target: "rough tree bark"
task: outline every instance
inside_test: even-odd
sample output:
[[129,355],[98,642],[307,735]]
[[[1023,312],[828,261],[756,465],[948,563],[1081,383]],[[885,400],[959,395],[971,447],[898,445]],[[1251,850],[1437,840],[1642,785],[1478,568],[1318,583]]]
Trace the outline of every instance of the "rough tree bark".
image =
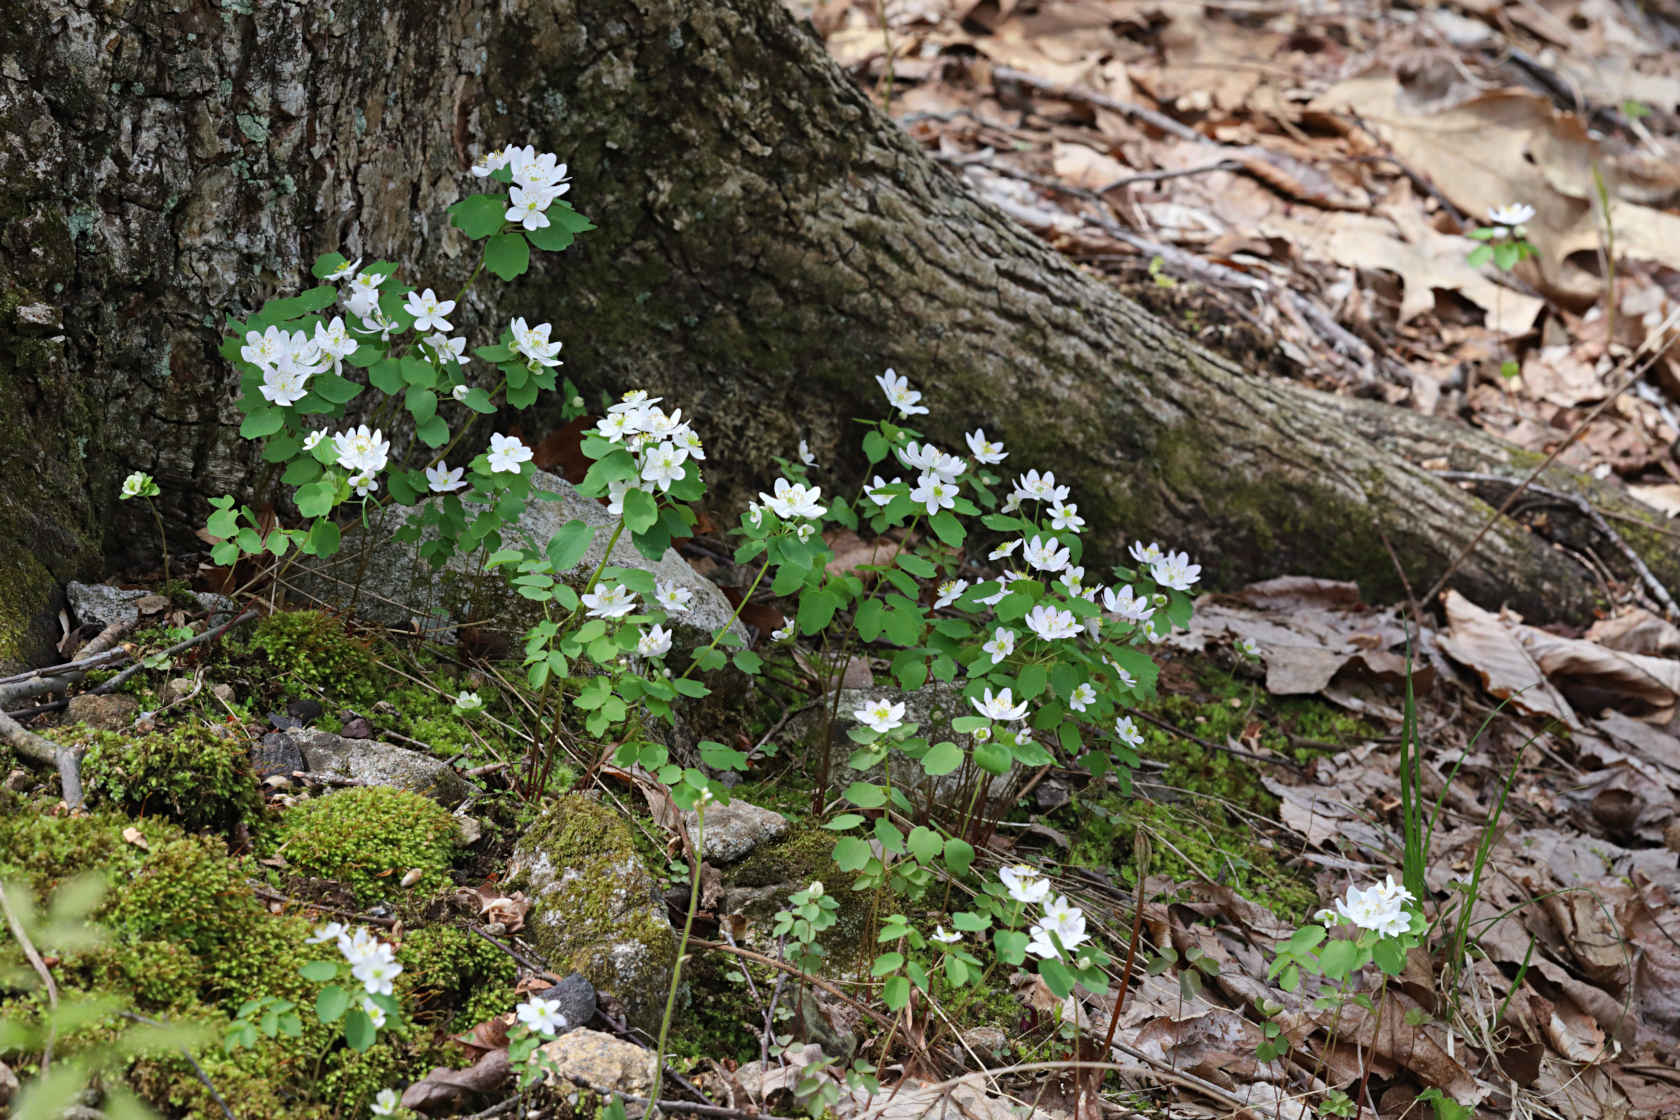
[[[1489,508],[1388,451],[1432,440],[1454,446],[1455,467],[1486,470],[1514,457],[1495,442],[1243,374],[1064,261],[931,162],[826,58],[820,43],[773,0],[221,0],[20,0],[0,13],[0,276],[0,540],[32,544],[0,559],[0,657],[36,653],[48,630],[27,628],[55,582],[148,549],[146,512],[113,503],[120,477],[136,468],[158,476],[173,525],[201,524],[204,497],[249,485],[252,461],[229,425],[234,375],[216,355],[217,324],[299,284],[318,251],[404,260],[410,282],[450,289],[469,264],[442,211],[473,183],[464,171],[474,153],[513,139],[558,152],[574,169],[573,201],[601,230],[462,317],[479,338],[512,313],[555,322],[571,375],[589,392],[647,385],[684,407],[715,450],[708,474],[724,500],[737,501],[804,435],[830,467],[858,467],[846,417],[880,411],[873,375],[889,365],[908,375],[935,408],[927,429],[949,445],[977,424],[1010,444],[1010,465],[1050,467],[1074,485],[1099,556],[1117,558],[1124,539],[1157,537],[1199,555],[1218,584],[1289,571],[1358,578],[1378,597],[1398,590],[1378,529],[1386,531],[1415,585],[1424,585],[1473,534]],[[1456,578],[1467,594],[1549,617],[1584,614],[1596,590],[1575,563],[1509,524],[1492,531]],[[1680,564],[1653,548],[1658,575],[1680,582]],[[1550,485],[1581,488],[1579,477],[1553,471]]]

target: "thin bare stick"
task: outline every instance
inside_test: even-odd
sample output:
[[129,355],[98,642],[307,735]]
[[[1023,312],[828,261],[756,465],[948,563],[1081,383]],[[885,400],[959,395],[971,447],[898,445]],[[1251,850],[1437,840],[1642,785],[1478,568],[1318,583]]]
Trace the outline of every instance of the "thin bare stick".
[[[58,994],[55,982],[48,968],[23,927],[21,920],[13,909],[5,892],[4,884],[0,882],[0,908],[14,937],[23,951],[27,960],[41,978],[48,997],[49,1007],[55,1011],[58,1004]],[[39,1073],[44,1077],[50,1067],[55,1036],[53,1017],[49,1015],[47,1039],[44,1044]]]

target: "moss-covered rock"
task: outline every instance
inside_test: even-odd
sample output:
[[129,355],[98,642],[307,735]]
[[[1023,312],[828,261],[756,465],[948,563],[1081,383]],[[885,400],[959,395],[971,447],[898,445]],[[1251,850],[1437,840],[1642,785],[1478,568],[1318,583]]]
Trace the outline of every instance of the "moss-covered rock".
[[517,842],[510,866],[510,888],[524,888],[533,903],[526,923],[531,939],[557,973],[577,971],[623,1004],[630,1025],[656,1032],[675,962],[677,937],[657,896],[655,880],[638,857],[628,824],[609,808],[581,794],[565,794],[550,804]]
[[65,741],[83,741],[88,748],[81,765],[86,793],[134,813],[166,816],[190,830],[211,829],[225,832],[262,809],[249,754],[243,743],[205,727],[190,725],[133,736],[107,731],[86,731]]
[[293,806],[282,817],[275,844],[291,869],[301,874],[340,881],[364,904],[398,891],[400,881],[411,868],[422,873],[408,890],[421,897],[449,885],[448,871],[460,836],[456,820],[435,802],[414,792],[383,787],[364,787],[337,791]]

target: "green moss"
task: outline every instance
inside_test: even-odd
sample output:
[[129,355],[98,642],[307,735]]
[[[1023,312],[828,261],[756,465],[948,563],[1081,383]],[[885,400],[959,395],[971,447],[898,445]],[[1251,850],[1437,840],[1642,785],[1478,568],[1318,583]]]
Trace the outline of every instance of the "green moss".
[[247,746],[233,738],[221,736],[202,726],[188,725],[132,737],[116,732],[88,731],[68,739],[88,744],[81,768],[88,794],[136,813],[167,816],[190,830],[213,829],[225,832],[262,809]]
[[[1140,720],[1145,743],[1139,754],[1167,765],[1159,778],[1139,785],[1142,797],[1095,790],[1079,796],[1059,816],[1074,835],[1070,860],[1081,865],[1105,868],[1130,866],[1134,831],[1141,828],[1159,841],[1152,846],[1152,871],[1180,879],[1212,877],[1265,904],[1286,921],[1303,917],[1317,904],[1310,876],[1286,865],[1283,855],[1257,833],[1256,824],[1275,819],[1279,801],[1262,784],[1263,767],[1249,758],[1206,748],[1184,736]],[[1272,752],[1300,762],[1330,750],[1345,749],[1382,732],[1358,718],[1315,698],[1272,698],[1262,686],[1202,661],[1190,692],[1164,691],[1142,709],[1206,742]]]
[[317,611],[278,612],[260,620],[243,646],[245,667],[255,671],[275,699],[285,696],[314,698],[321,693],[349,705],[369,705],[383,695],[369,644],[352,637],[337,618]]
[[517,974],[513,960],[495,946],[464,931],[450,927],[427,927],[409,931],[396,954],[405,968],[398,980],[398,995],[410,1016],[417,1022],[451,1032],[464,1032],[492,1017],[512,1009],[518,1001],[513,989]]
[[423,795],[385,787],[365,787],[342,790],[295,805],[285,813],[279,826],[277,847],[292,870],[301,874],[340,881],[364,904],[396,891],[399,880],[411,869],[418,869],[422,875],[409,889],[421,898],[445,887],[460,832],[451,814]]

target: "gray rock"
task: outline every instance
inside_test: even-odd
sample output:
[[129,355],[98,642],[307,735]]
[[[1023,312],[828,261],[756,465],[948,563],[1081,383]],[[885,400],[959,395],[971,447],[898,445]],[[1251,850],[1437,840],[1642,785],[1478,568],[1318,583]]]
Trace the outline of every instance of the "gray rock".
[[[87,584],[71,580],[66,589],[72,615],[78,624],[91,623],[103,628],[117,622],[137,621],[141,611],[140,600],[153,597],[153,592],[137,588],[125,589],[103,584]],[[210,626],[220,625],[238,613],[237,604],[227,596],[211,593],[194,593],[200,607],[209,613]]]
[[[543,616],[541,606],[514,593],[503,572],[478,572],[478,554],[457,555],[439,572],[418,556],[418,543],[392,542],[391,537],[407,519],[410,510],[393,507],[371,522],[370,529],[347,525],[340,553],[328,560],[304,559],[294,569],[291,587],[320,603],[351,610],[368,621],[403,629],[415,626],[441,640],[451,640],[455,624],[463,618],[493,619],[495,628],[517,637]],[[595,537],[582,559],[562,577],[568,584],[580,588],[600,563],[615,520],[598,501],[583,497],[565,479],[539,471],[533,476],[537,490],[556,493],[559,500],[533,500],[503,537],[503,547],[543,547],[566,524],[577,518],[596,528]],[[685,648],[705,642],[732,617],[733,608],[714,584],[697,574],[672,548],[652,562],[635,549],[626,532],[612,550],[613,565],[650,571],[659,579],[686,587],[694,593],[689,612],[674,621],[674,643]],[[747,632],[737,621],[733,627],[744,640]],[[422,534],[422,541],[435,539],[435,534]]]
[[[749,803],[740,799],[732,799],[728,805],[714,804],[707,808],[703,840],[705,858],[719,864],[732,863],[744,857],[760,845],[786,834],[788,823],[781,814]],[[684,813],[686,826],[692,836],[699,819],[692,810]]]
[[653,1084],[653,1052],[597,1031],[581,1029],[568,1032],[541,1048],[548,1079],[563,1089],[574,1089],[572,1078],[594,1087],[636,1096],[646,1096]]
[[301,753],[306,771],[352,779],[365,785],[394,787],[422,794],[449,808],[461,803],[470,794],[465,780],[442,761],[417,751],[373,740],[352,740],[314,728],[292,728],[276,733],[291,741]]
[[596,990],[582,974],[573,972],[560,982],[537,994],[546,999],[558,1001],[560,1014],[564,1017],[567,1025],[560,1033],[583,1028],[594,1018],[597,1008]]
[[139,708],[139,702],[132,696],[116,693],[104,695],[83,694],[72,697],[68,705],[67,714],[70,721],[83,723],[94,730],[113,731],[124,731],[131,728]]
[[657,1034],[675,963],[677,939],[653,879],[636,850],[628,824],[611,808],[575,792],[558,798],[522,833],[511,854],[506,889],[523,889],[532,903],[526,919],[526,935],[557,972],[577,971],[597,988],[621,1002],[630,1025]]
[[72,581],[67,584],[67,594],[72,613],[78,623],[93,622],[102,628],[117,622],[136,620],[139,614],[133,602],[149,593],[143,589],[121,589],[105,584],[88,584]]
[[264,735],[261,740],[251,746],[250,751],[253,766],[259,778],[265,778],[276,775],[288,776],[295,771],[307,770],[307,765],[298,744],[282,732],[275,731]]

